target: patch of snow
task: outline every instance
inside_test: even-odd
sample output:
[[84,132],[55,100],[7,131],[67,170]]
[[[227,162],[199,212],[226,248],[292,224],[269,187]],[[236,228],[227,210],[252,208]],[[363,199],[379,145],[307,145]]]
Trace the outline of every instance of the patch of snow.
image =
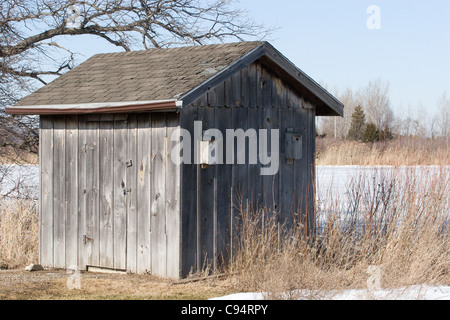
[[[438,286],[417,285],[407,287],[391,289],[381,289],[377,290],[361,289],[353,289],[336,292],[332,292],[324,293],[321,297],[325,300],[450,300],[450,286]],[[268,293],[238,293],[215,298],[209,300],[264,300],[268,297]],[[286,296],[300,296],[307,297],[307,291],[304,295],[294,294],[287,294]]]

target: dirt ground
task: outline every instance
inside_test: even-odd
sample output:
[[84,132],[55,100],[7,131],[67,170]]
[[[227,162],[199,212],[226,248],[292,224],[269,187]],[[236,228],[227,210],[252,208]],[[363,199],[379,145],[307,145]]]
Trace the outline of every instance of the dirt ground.
[[114,274],[83,272],[78,275],[62,270],[27,271],[21,270],[0,270],[0,300],[146,300],[202,300],[225,295],[232,293],[232,287],[229,280],[217,278],[210,278],[205,280],[189,282],[177,282],[159,278],[149,275]]

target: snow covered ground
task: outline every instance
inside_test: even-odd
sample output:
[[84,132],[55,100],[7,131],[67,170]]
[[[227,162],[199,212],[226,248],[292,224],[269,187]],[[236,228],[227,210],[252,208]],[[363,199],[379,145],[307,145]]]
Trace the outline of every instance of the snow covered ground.
[[[450,166],[443,167],[435,166],[409,167],[401,167],[379,166],[370,167],[352,166],[316,166],[317,197],[321,202],[332,197],[341,201],[345,201],[349,195],[349,186],[357,184],[360,181],[373,181],[374,184],[395,174],[401,174],[407,176],[413,168],[416,172],[423,173],[428,173],[438,172],[443,170],[450,180]],[[39,169],[37,165],[0,165],[0,194],[5,195],[18,185],[20,188],[19,192],[24,192],[31,195],[35,198],[38,198],[39,173]]]
[[[414,286],[394,289],[381,289],[377,290],[361,289],[355,289],[332,292],[320,294],[315,293],[314,297],[318,296],[325,300],[450,300],[450,286],[434,286],[418,285]],[[211,299],[209,300],[264,300],[268,298],[267,293],[238,293],[230,295]],[[309,295],[307,291],[303,292],[296,292],[287,296],[305,297],[306,300]]]

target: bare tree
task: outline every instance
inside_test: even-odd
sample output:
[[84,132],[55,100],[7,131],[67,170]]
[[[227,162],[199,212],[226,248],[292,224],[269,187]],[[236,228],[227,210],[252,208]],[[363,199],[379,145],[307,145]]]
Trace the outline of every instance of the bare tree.
[[379,130],[391,130],[394,119],[394,115],[389,98],[390,84],[379,79],[378,80],[370,81],[367,87],[361,90],[358,94],[358,98],[363,106],[369,122],[373,122]]
[[344,117],[325,117],[320,119],[320,125],[319,130],[320,134],[324,134],[328,136],[342,139],[346,138],[348,132],[350,128],[352,119],[352,115],[355,109],[360,103],[356,98],[354,93],[349,87],[341,93],[335,93],[335,95],[344,105]]
[[440,99],[438,101],[438,109],[437,113],[435,117],[435,121],[439,135],[445,138],[448,138],[450,134],[450,97],[447,97],[447,92],[444,92]]
[[[74,67],[77,53],[63,46],[61,40],[72,36],[90,35],[126,51],[139,49],[158,48],[190,44],[199,45],[230,40],[243,40],[247,38],[259,40],[263,38],[271,31],[267,28],[254,23],[245,16],[245,12],[234,8],[232,0],[1,0],[0,5],[0,107],[11,105],[28,92],[34,90],[36,86],[44,84]],[[33,118],[20,121],[20,126],[23,130],[37,123]],[[1,117],[2,125],[15,120],[7,119],[3,113]]]

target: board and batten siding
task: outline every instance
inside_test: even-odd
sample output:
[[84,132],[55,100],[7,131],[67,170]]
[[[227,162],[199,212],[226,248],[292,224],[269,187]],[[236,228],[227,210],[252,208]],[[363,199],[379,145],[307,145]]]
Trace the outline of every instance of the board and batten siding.
[[74,265],[84,269],[88,266],[124,270],[134,273],[148,273],[171,278],[180,278],[180,167],[169,160],[173,142],[169,139],[180,121],[177,113],[146,114],[41,116],[40,128],[40,261],[45,267],[64,268]]
[[[314,197],[313,182],[315,171],[314,147],[315,143],[315,108],[300,96],[275,73],[258,60],[210,88],[194,102],[180,111],[180,126],[192,133],[194,129],[194,121],[202,121],[204,130],[215,128],[223,132],[224,160],[227,141],[225,133],[227,129],[268,129],[278,129],[280,134],[280,165],[278,174],[271,176],[260,176],[261,164],[248,164],[248,156],[245,164],[241,165],[237,164],[235,151],[235,164],[212,165],[202,169],[200,165],[182,165],[181,181],[182,203],[181,211],[182,229],[182,263],[183,277],[191,270],[199,270],[209,267],[216,267],[229,258],[233,250],[233,236],[238,230],[239,209],[248,207],[255,211],[261,208],[271,211],[276,211],[280,220],[292,225],[294,221],[299,222],[313,230],[314,220]],[[287,132],[301,133],[302,137],[301,159],[289,161],[286,159],[285,140]],[[191,148],[195,148],[193,138]]]

